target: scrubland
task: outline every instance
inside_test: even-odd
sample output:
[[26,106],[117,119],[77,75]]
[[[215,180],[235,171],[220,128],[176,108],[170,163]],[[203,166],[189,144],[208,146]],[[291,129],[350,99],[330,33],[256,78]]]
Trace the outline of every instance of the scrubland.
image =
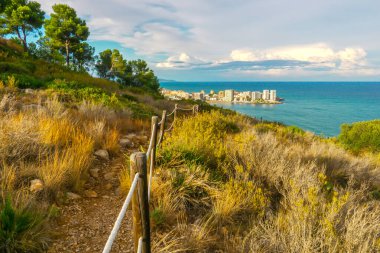
[[[158,163],[152,183],[151,216],[154,252],[380,252],[380,183],[378,121],[343,126],[341,135],[332,139],[321,138],[298,128],[269,122],[260,122],[233,112],[219,109],[203,104],[201,113],[194,117],[176,120],[173,131],[167,134],[157,153]],[[77,73],[56,65],[19,56],[20,48],[6,40],[0,40],[0,71],[0,201],[0,252],[45,252],[52,240],[49,227],[59,214],[59,205],[66,202],[68,192],[80,193],[89,177],[88,171],[94,164],[94,151],[105,148],[113,158],[123,156],[119,146],[120,135],[149,129],[151,115],[160,115],[163,109],[172,111],[174,103],[135,87],[122,87],[111,81],[92,77],[86,73]],[[120,188],[127,193],[130,183],[128,163],[120,176]],[[191,101],[179,102],[188,105]]]
[[149,122],[133,117],[133,111],[126,109],[115,110],[98,103],[81,101],[65,103],[59,93],[46,90],[32,91],[28,94],[6,83],[1,89],[0,104],[0,197],[1,201],[0,216],[0,252],[40,252],[46,250],[51,240],[49,232],[49,220],[59,214],[59,209],[56,204],[65,202],[67,198],[66,192],[81,192],[84,184],[89,177],[88,170],[94,163],[94,151],[98,149],[105,149],[113,156],[121,156],[119,142],[120,134],[149,128]]
[[[154,252],[376,252],[380,250],[380,204],[379,200],[380,168],[375,158],[370,156],[358,157],[349,153],[331,141],[320,138],[294,127],[281,126],[273,123],[262,123],[237,115],[226,115],[215,111],[208,113],[203,113],[191,119],[185,118],[176,122],[174,129],[167,137],[158,151],[159,166],[154,173],[152,190],[151,219],[153,226]],[[129,184],[128,169],[121,178],[121,183],[127,191]]]

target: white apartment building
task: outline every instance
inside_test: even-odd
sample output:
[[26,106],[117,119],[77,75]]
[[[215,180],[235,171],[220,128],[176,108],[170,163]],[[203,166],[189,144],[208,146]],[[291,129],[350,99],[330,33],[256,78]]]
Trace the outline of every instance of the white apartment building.
[[277,99],[276,90],[271,90],[270,93],[270,100],[272,101],[276,101]]
[[233,102],[234,100],[234,90],[225,90],[225,93],[224,100],[229,102]]
[[270,100],[270,91],[268,90],[263,90],[263,97],[261,97],[265,100]]
[[257,100],[262,99],[262,93],[257,91],[253,91],[251,96],[252,100],[253,101]]
[[204,100],[204,94],[200,92],[196,92],[198,93],[193,93],[192,96],[194,100]]

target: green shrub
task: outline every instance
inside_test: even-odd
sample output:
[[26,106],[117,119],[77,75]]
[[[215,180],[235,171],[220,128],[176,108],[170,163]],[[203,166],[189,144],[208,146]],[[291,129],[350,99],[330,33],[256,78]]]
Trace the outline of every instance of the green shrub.
[[7,73],[25,74],[30,74],[30,70],[22,64],[18,63],[8,62],[0,62],[0,72],[2,73],[9,72]]
[[55,80],[48,84],[47,87],[63,95],[68,95],[72,99],[79,101],[85,100],[103,104],[104,105],[114,107],[120,107],[121,105],[119,100],[116,94],[111,94],[106,93],[103,89],[99,88],[91,87],[75,82],[68,82],[64,80]]
[[353,151],[354,153],[365,152],[380,152],[380,120],[372,120],[374,121],[359,122],[351,124],[343,124],[341,127],[341,132],[338,137],[338,141],[347,149]]
[[40,214],[30,210],[27,208],[18,209],[12,206],[10,198],[7,198],[4,203],[0,206],[0,252],[8,253],[13,252],[17,253],[26,252],[44,252],[47,248],[48,238],[45,234],[44,229],[45,218]]
[[35,89],[40,88],[44,86],[44,83],[40,80],[37,79],[29,75],[21,74],[17,74],[4,73],[0,74],[0,80],[6,83],[8,79],[9,76],[14,76],[17,82],[17,87],[23,89],[30,88]]

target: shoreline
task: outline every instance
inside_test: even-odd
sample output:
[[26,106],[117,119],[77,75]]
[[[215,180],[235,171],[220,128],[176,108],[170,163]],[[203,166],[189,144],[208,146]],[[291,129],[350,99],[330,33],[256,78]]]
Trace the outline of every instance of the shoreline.
[[209,100],[204,101],[207,102],[209,104],[244,104],[261,105],[272,105],[283,104],[283,102],[279,101],[271,101],[257,102],[253,102],[247,101],[249,102],[239,101],[230,101],[232,102],[227,101]]

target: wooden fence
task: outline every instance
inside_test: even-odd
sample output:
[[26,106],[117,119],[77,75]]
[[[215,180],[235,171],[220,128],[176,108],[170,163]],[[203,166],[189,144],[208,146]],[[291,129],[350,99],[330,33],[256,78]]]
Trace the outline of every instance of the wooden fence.
[[[139,152],[133,153],[130,157],[130,167],[131,187],[119,214],[102,253],[109,253],[115,240],[130,203],[132,203],[134,252],[151,253],[151,241],[149,207],[149,203],[151,190],[151,186],[156,160],[156,149],[163,142],[165,133],[171,131],[173,128],[176,120],[180,111],[188,111],[195,115],[199,112],[199,106],[195,105],[191,108],[182,108],[175,104],[174,110],[169,114],[165,111],[162,112],[162,116],[160,122],[158,122],[158,116],[152,116],[152,123],[150,140],[147,152]],[[167,119],[170,117],[174,117],[170,127],[166,128]]]

